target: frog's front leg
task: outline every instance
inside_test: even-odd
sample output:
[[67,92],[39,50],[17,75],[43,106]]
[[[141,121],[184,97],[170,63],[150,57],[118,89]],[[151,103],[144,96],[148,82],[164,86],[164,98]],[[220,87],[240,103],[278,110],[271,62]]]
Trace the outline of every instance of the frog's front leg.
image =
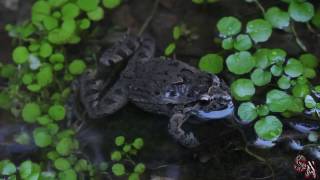
[[108,84],[105,84],[103,80],[96,79],[95,74],[96,73],[90,72],[88,74],[84,74],[81,78],[80,83],[80,97],[81,101],[85,108],[90,118],[94,119],[101,118],[114,113],[124,106],[127,102],[127,89],[125,85],[121,80],[117,81],[106,93],[105,89]]
[[170,135],[181,144],[186,147],[191,148],[198,146],[200,144],[199,142],[192,132],[186,133],[182,128],[183,122],[184,124],[189,116],[181,113],[175,113],[171,118],[169,122],[168,129]]

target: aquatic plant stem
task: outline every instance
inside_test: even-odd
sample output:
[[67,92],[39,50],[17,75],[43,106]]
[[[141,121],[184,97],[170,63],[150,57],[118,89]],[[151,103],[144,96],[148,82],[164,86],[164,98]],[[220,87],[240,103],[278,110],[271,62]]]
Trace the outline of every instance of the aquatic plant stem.
[[290,25],[291,30],[295,38],[296,42],[302,50],[306,52],[308,51],[306,46],[304,45],[302,41],[299,37],[299,36],[296,31],[295,28],[293,21]]
[[264,14],[265,14],[265,10],[261,3],[260,4],[259,0],[254,0],[255,3],[262,12]]
[[153,18],[155,14],[155,13],[157,10],[160,0],[155,0],[154,5],[153,3],[153,7],[151,13],[147,19],[145,21],[138,33],[138,36],[141,36],[142,34],[148,26]]

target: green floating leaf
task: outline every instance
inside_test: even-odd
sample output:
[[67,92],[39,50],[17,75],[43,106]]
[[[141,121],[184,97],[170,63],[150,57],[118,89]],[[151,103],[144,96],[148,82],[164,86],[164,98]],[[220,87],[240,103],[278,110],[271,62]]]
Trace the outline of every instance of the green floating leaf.
[[40,47],[39,55],[44,58],[46,58],[50,56],[52,54],[53,50],[52,46],[48,43],[42,43]]
[[57,19],[55,17],[49,16],[45,16],[43,19],[43,23],[45,28],[50,31],[51,30],[52,30],[58,27],[59,23]]
[[49,116],[54,120],[59,121],[63,120],[65,117],[66,112],[64,106],[60,105],[54,105],[50,107],[48,111]]
[[144,173],[146,168],[144,164],[142,163],[138,163],[134,168],[134,172],[140,174]]
[[10,109],[12,101],[8,93],[9,92],[3,91],[1,91],[0,94],[0,108],[6,109],[6,110]]
[[303,84],[297,83],[292,89],[292,93],[294,97],[304,98],[306,95],[310,94],[311,91],[309,85],[305,84]]
[[238,115],[242,121],[243,120],[245,122],[250,122],[256,119],[258,115],[257,112],[257,110],[254,104],[250,102],[244,102],[246,103],[241,103],[238,109]]
[[318,8],[316,12],[311,21],[313,25],[319,29],[320,27],[320,8]]
[[255,88],[251,80],[247,79],[239,79],[235,81],[231,84],[231,93],[236,100],[243,101],[250,100],[251,98],[255,93]]
[[277,117],[273,116],[268,116],[259,120],[255,123],[254,128],[256,133],[261,139],[266,140],[273,141],[277,139],[282,133],[283,126],[281,122]]
[[50,145],[51,145],[52,141],[52,137],[49,133],[47,129],[43,128],[36,128],[33,132],[33,136],[35,143],[37,146],[42,148],[47,147]]
[[98,7],[99,1],[100,0],[77,0],[76,4],[78,5],[80,9],[89,12],[87,11],[92,11],[96,9]]
[[69,169],[71,166],[67,159],[63,158],[59,158],[55,160],[54,163],[55,168],[62,171]]
[[279,87],[280,88],[285,90],[290,88],[291,86],[290,79],[291,81],[290,77],[286,76],[282,75],[284,76],[282,76],[278,79],[277,83]]
[[231,55],[227,57],[226,62],[228,69],[233,73],[239,75],[244,74],[249,72],[253,69],[255,65],[255,61],[251,54],[249,52],[245,51],[242,51]]
[[268,9],[264,16],[265,16],[265,19],[274,27],[279,29],[283,29],[289,26],[290,21],[290,17],[288,13],[289,12],[283,11],[277,7],[272,7]]
[[265,116],[269,114],[269,109],[267,105],[259,105],[257,108],[257,113],[261,118],[261,116]]
[[64,171],[59,173],[58,177],[60,177],[57,179],[62,180],[77,180],[77,175],[76,173],[73,169],[69,169]]
[[125,174],[125,169],[124,165],[119,163],[115,163],[112,167],[112,171],[115,176],[121,176]]
[[318,66],[319,62],[316,56],[312,54],[308,53],[309,54],[302,54],[299,58],[301,62],[305,67],[312,68],[316,68]]
[[125,137],[123,136],[117,136],[115,139],[115,144],[116,146],[120,146],[124,145],[125,141]]
[[310,109],[315,108],[317,103],[316,102],[312,96],[308,95],[306,95],[304,101],[306,107]]
[[33,5],[31,10],[32,12],[32,22],[37,22],[42,21],[44,17],[49,16],[51,12],[51,8],[49,3],[47,1],[41,0],[36,1]]
[[266,104],[267,104],[270,111],[275,112],[285,112],[292,104],[292,100],[291,96],[286,93],[286,92],[275,89],[270,91],[267,94],[266,100]]
[[120,161],[122,157],[122,155],[120,151],[115,151],[111,153],[111,160],[114,161]]
[[199,68],[203,71],[205,71],[214,74],[220,73],[223,69],[223,58],[220,56],[216,54],[207,54],[200,59],[199,64]]
[[272,33],[272,28],[271,24],[267,21],[262,19],[258,19],[247,22],[246,31],[250,36],[253,40],[253,41],[257,43],[259,42],[263,42],[267,41],[270,37]]
[[102,2],[105,8],[109,9],[113,9],[117,7],[121,4],[121,0],[102,0]]
[[313,69],[305,67],[304,69],[303,76],[307,78],[311,79],[315,78],[317,74],[316,73],[315,69]]
[[0,174],[3,175],[7,176],[10,175],[14,174],[16,172],[16,168],[15,163],[14,165],[11,161],[7,160],[3,160],[1,161],[0,162]]
[[90,20],[95,21],[101,21],[99,20],[103,19],[104,15],[104,11],[103,8],[99,7],[98,6],[95,10],[87,12],[87,15]]
[[229,17],[224,17],[219,20],[217,24],[217,28],[221,36],[226,37],[226,36],[230,36],[238,34],[241,30],[242,25],[240,21],[236,18],[231,16]]
[[287,63],[284,70],[286,74],[290,76],[291,77],[297,77],[303,74],[304,71],[302,63],[298,60],[293,58],[290,58]]
[[315,13],[314,11],[314,7],[311,3],[307,2],[303,2],[291,1],[290,5],[289,6],[289,10],[288,10],[290,15],[292,19],[298,22],[307,22],[310,20],[311,20]]
[[37,118],[37,122],[42,125],[46,125],[52,122],[52,121],[49,117],[48,115],[43,115],[45,116],[41,116]]
[[17,70],[16,66],[15,66],[12,64],[5,64],[1,69],[0,76],[4,78],[10,78],[14,76],[16,74]]
[[75,59],[77,60],[74,60],[70,63],[68,68],[69,72],[73,75],[79,75],[83,73],[86,68],[86,65],[84,61],[79,59]]
[[262,69],[258,68],[256,69],[252,72],[250,77],[253,83],[257,86],[263,86],[270,83],[271,81],[272,76],[270,72],[269,71],[265,71]]
[[237,36],[234,43],[234,48],[240,51],[242,51],[249,50],[252,46],[252,42],[249,36],[245,34],[241,34]]
[[56,54],[52,54],[49,59],[50,63],[54,64],[57,63],[63,63],[65,59],[64,55],[61,53],[54,53]]
[[283,64],[285,62],[287,54],[286,51],[285,51],[282,49],[271,49],[269,52],[268,57],[270,61],[271,64]]
[[232,37],[227,38],[223,39],[222,44],[222,48],[226,50],[229,50],[233,48],[234,46],[234,41]]
[[29,55],[29,52],[27,48],[23,46],[19,46],[17,47],[13,50],[13,52],[12,57],[14,62],[17,64],[21,64],[25,63],[28,59]]
[[270,70],[273,76],[281,76],[283,72],[283,70],[282,66],[277,65],[273,65]]
[[67,18],[73,19],[77,17],[78,15],[79,17],[80,11],[80,10],[78,6],[76,4],[72,3],[69,3],[65,4],[62,8],[61,12],[64,19],[69,19]]
[[33,163],[29,160],[22,162],[19,167],[19,173],[22,179],[27,179],[31,174],[32,176],[33,167]]
[[174,25],[173,32],[172,31],[173,38],[174,40],[178,40],[181,36],[182,35],[182,31],[181,26],[177,25],[175,27]]
[[164,53],[165,55],[166,56],[171,56],[169,55],[173,54],[173,52],[174,52],[176,48],[176,44],[174,42],[170,43],[166,48]]
[[91,23],[89,19],[85,18],[85,19],[80,20],[79,25],[80,29],[85,30],[89,28]]
[[[131,173],[128,178],[128,180],[140,180],[139,175],[138,173]],[[197,0],[197,1],[198,1],[199,0]]]
[[27,103],[24,107],[22,111],[22,116],[23,120],[29,123],[33,123],[37,121],[36,120],[41,114],[41,110],[39,105],[35,103]]
[[144,142],[142,138],[136,138],[132,144],[134,148],[137,148],[135,149],[139,150],[144,146]]
[[256,67],[264,69],[270,66],[271,62],[270,63],[269,58],[268,56],[270,52],[270,51],[271,50],[262,48],[260,49],[259,49],[255,52],[253,56],[256,62]]
[[60,155],[65,156],[70,155],[73,149],[73,142],[71,138],[67,137],[65,137],[60,140],[56,146],[56,150]]
[[36,78],[38,85],[41,85],[39,86],[44,87],[52,83],[53,79],[53,74],[52,70],[50,66],[46,66],[46,67],[41,68],[39,72],[36,74]]

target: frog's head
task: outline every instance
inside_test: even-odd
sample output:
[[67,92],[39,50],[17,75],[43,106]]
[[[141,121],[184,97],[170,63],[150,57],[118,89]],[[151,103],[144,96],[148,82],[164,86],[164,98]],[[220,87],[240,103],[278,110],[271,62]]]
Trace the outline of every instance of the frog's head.
[[206,120],[219,119],[227,117],[233,114],[234,108],[231,95],[228,87],[225,82],[221,79],[214,75],[212,75],[212,83],[207,92],[204,93],[200,95],[197,103],[194,107],[192,113],[198,117],[203,120]]

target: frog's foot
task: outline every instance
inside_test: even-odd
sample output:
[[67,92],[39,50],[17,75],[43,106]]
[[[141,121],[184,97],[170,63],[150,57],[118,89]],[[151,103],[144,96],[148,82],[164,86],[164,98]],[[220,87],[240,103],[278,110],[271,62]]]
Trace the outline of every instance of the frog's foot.
[[90,118],[94,119],[101,118],[114,113],[122,107],[127,103],[127,96],[126,89],[122,86],[120,81],[116,83],[111,87],[109,91],[105,92],[103,90],[106,85],[103,80],[96,79],[94,73],[90,72],[81,76],[80,83],[80,95],[81,101],[85,108]]
[[195,147],[201,144],[199,142],[192,132],[187,133],[181,128],[183,124],[187,119],[186,115],[179,113],[177,113],[172,116],[169,123],[168,130],[171,136],[181,144],[186,147],[191,148]]
[[98,66],[97,67],[98,71],[97,75],[101,78],[105,78],[106,75],[110,75],[110,72],[114,71],[114,68],[112,68],[113,65],[118,63],[122,61],[129,60],[140,46],[140,42],[138,37],[132,36],[126,36],[123,40],[115,44],[104,52],[99,60]]

